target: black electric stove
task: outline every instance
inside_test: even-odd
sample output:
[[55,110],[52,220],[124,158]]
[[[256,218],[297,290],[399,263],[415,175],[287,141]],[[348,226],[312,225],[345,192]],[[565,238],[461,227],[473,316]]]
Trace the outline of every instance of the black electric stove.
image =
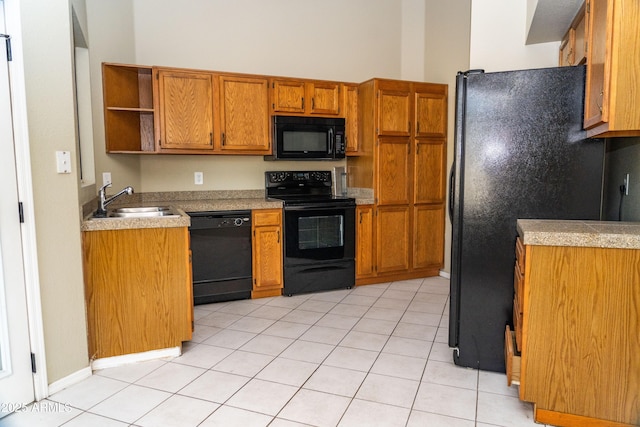
[[355,198],[333,196],[331,171],[267,171],[265,175],[266,198],[282,200],[284,205],[284,294],[288,295],[353,287],[355,283]]

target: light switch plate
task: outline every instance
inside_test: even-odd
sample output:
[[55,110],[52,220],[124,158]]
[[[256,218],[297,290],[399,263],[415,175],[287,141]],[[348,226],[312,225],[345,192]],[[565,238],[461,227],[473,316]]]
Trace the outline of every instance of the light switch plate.
[[56,161],[57,173],[62,174],[71,174],[71,159],[69,151],[56,151]]
[[194,172],[194,184],[198,185],[202,185],[203,183],[203,172]]

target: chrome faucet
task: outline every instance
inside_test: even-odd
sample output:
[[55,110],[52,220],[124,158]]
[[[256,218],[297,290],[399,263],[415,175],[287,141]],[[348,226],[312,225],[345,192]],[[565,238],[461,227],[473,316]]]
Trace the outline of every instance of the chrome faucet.
[[124,194],[130,195],[134,193],[134,189],[130,186],[126,187],[116,194],[110,197],[106,197],[105,191],[106,187],[110,186],[112,184],[110,183],[103,185],[99,190],[99,205],[94,215],[96,217],[105,217],[107,212],[105,207],[120,196]]

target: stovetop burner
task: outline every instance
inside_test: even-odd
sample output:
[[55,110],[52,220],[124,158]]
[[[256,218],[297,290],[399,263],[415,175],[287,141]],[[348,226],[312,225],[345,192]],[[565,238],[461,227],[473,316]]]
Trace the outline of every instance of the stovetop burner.
[[332,190],[332,176],[330,171],[267,171],[265,174],[265,181],[266,197],[269,199],[276,199],[284,201],[286,206],[321,205],[325,204],[340,205],[355,205],[355,199],[350,197],[334,196]]

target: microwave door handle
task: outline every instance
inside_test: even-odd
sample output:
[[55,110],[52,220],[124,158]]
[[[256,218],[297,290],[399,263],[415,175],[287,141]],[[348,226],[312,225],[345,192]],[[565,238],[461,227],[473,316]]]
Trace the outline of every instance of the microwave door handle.
[[333,154],[333,148],[335,144],[334,138],[335,139],[333,128],[329,128],[328,134],[329,144],[328,150],[328,154],[331,155]]

